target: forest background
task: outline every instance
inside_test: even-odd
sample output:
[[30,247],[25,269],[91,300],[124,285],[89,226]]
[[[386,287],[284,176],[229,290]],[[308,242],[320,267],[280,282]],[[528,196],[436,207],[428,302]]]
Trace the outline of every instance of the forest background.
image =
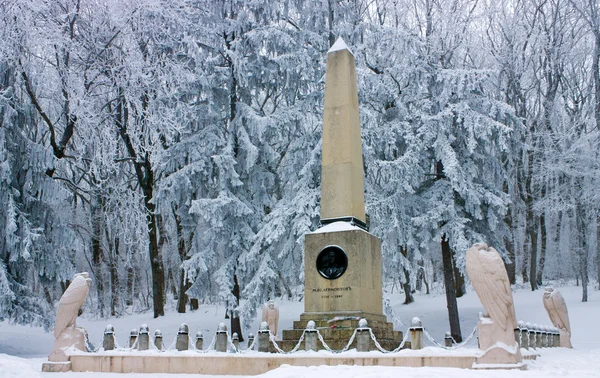
[[99,318],[150,310],[159,318],[169,306],[182,313],[206,303],[223,303],[236,328],[251,321],[266,299],[279,296],[300,300],[303,293],[303,235],[319,226],[320,162],[325,63],[327,50],[341,35],[356,57],[365,171],[366,199],[372,233],[383,239],[384,285],[387,291],[402,290],[409,304],[415,290],[426,292],[444,287],[450,313],[465,289],[465,252],[472,243],[484,241],[502,253],[512,283],[523,282],[535,290],[549,280],[576,280],[585,302],[590,281],[600,282],[600,69],[600,9],[596,0],[133,0],[2,0],[0,8],[0,317],[22,324],[52,326],[50,313],[76,271],[89,271],[93,279],[87,307]]

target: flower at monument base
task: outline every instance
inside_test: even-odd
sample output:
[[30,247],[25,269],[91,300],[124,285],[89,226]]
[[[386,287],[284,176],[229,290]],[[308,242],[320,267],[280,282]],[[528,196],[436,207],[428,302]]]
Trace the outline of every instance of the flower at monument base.
[[334,329],[337,328],[337,324],[333,323],[335,324],[330,325],[330,329]]

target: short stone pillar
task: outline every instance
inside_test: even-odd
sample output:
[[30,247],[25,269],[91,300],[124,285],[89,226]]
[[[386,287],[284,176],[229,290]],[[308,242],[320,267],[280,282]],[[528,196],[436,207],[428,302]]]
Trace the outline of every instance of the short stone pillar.
[[188,350],[189,346],[189,328],[187,324],[183,322],[179,328],[176,340],[176,348],[179,352],[180,351]]
[[129,344],[129,348],[133,348],[137,341],[138,335],[138,331],[137,329],[133,329],[130,331]]
[[234,351],[234,352],[238,352],[239,350],[239,337],[237,333],[233,333],[232,338],[232,342],[235,350]]
[[558,328],[554,328],[554,335],[553,346],[556,347],[560,347],[560,331]]
[[160,351],[164,350],[163,349],[163,337],[162,332],[158,329],[156,329],[154,335],[154,346]]
[[310,320],[307,324],[305,332],[305,350],[308,351],[317,351],[317,332],[316,325],[314,321]]
[[356,339],[357,341],[356,348],[358,352],[368,352],[370,348],[370,343],[371,339],[370,337],[371,333],[370,327],[369,329],[367,320],[363,318],[364,319],[360,319],[356,333]]
[[201,331],[198,331],[195,336],[195,349],[199,351],[203,351],[203,335]]
[[269,350],[270,334],[269,327],[267,322],[262,322],[259,329],[258,334],[258,349],[257,347],[258,352],[268,352]]
[[522,320],[518,322],[519,336],[520,336],[519,340],[516,341],[519,342],[520,347],[525,349],[529,349],[529,334],[525,324]]
[[453,339],[450,331],[448,331],[445,333],[444,342],[445,347],[452,347],[453,345]]
[[538,325],[536,325],[536,348],[541,348],[543,347],[542,340],[542,326]]
[[110,325],[111,324],[107,325],[104,331],[103,344],[103,349],[106,350],[114,350],[115,346],[114,326]]
[[248,350],[252,350],[253,349],[253,345],[254,341],[255,338],[253,333],[249,333],[248,335],[247,348]]
[[536,335],[534,327],[530,322],[526,323],[526,328],[528,329],[529,341],[529,348],[535,349],[536,347]]
[[421,321],[418,317],[414,317],[411,322],[411,326],[409,329],[411,337],[411,349],[416,350],[423,348],[423,329]]
[[140,328],[138,336],[138,342],[137,349],[140,350],[148,350],[149,348],[149,330],[148,325],[144,324],[140,327]]
[[543,326],[542,329],[542,347],[545,348],[549,347],[549,334],[550,334],[548,326]]
[[226,352],[227,350],[227,327],[224,323],[220,323],[217,328],[216,337],[215,350],[219,352]]

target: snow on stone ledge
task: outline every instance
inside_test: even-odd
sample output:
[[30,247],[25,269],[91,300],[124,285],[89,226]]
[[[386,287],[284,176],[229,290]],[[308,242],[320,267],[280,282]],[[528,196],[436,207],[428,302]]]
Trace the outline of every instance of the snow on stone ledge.
[[356,226],[351,224],[348,222],[341,221],[337,221],[326,225],[312,232],[313,233],[324,233],[344,231],[353,230],[362,230],[362,229]]
[[353,55],[352,51],[349,49],[344,40],[340,37],[338,37],[338,38],[331,48],[328,50],[328,54],[334,52],[343,50],[347,50]]

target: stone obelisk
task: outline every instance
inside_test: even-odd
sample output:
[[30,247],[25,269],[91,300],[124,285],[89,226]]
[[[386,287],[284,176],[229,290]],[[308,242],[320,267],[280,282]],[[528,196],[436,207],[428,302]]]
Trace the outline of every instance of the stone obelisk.
[[328,52],[326,71],[326,80],[322,142],[321,223],[326,224],[333,221],[342,220],[353,222],[366,227],[366,218],[364,198],[364,180],[357,84],[354,56],[340,37]]
[[322,146],[321,228],[305,236],[305,311],[303,318],[346,316],[375,317],[382,319],[382,283],[381,240],[369,233],[367,229],[364,195],[364,179],[355,59],[343,40],[339,38],[329,51],[327,57]]
[[345,347],[361,318],[366,318],[379,343],[390,350],[396,348],[402,340],[402,333],[393,330],[393,325],[387,322],[382,312],[382,267],[380,239],[369,233],[364,200],[364,179],[356,72],[354,57],[342,39],[338,39],[328,52],[327,58],[322,147],[321,228],[305,235],[304,254],[304,275],[305,281],[304,312],[294,324],[294,330],[283,330],[283,340],[279,345],[288,350],[294,347],[303,333],[308,321],[314,321],[330,348],[339,349]]

